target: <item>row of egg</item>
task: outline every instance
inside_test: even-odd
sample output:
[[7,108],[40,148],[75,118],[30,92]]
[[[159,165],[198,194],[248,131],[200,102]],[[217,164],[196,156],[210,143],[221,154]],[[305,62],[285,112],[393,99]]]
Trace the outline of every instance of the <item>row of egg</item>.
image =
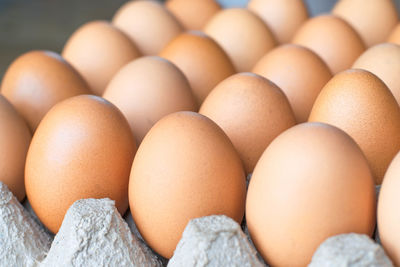
[[[298,45],[275,46],[274,36],[260,18],[245,9],[222,10],[210,19],[199,6],[216,6],[214,1],[170,1],[166,5],[175,14],[187,15],[190,8],[203,15],[201,24],[207,34],[196,32],[181,33],[183,26],[159,3],[147,1],[129,2],[118,11],[112,24],[102,21],[91,22],[78,29],[68,41],[61,56],[51,52],[35,51],[24,54],[13,62],[4,76],[1,92],[7,99],[0,97],[0,118],[4,126],[1,133],[2,178],[21,201],[26,193],[33,208],[42,222],[53,232],[57,232],[67,209],[77,199],[91,197],[109,197],[115,200],[119,212],[124,213],[129,205],[138,228],[148,244],[163,256],[170,258],[189,219],[212,214],[226,214],[241,223],[246,208],[246,220],[256,247],[268,262],[276,266],[306,265],[317,246],[327,237],[341,232],[357,232],[371,235],[375,225],[375,207],[374,182],[380,184],[390,163],[400,148],[400,111],[395,97],[400,94],[395,70],[400,66],[398,58],[400,47],[395,44],[379,44],[365,51],[361,39],[349,24],[335,16],[325,15],[308,20],[299,30],[292,30]],[[395,205],[397,201],[398,159],[387,172],[378,211],[382,241],[393,260],[398,263],[397,221]],[[257,2],[273,5],[264,9],[270,11],[284,1],[251,1],[249,8]],[[286,9],[302,13],[305,9],[301,0],[298,5],[287,5]],[[179,28],[164,40],[170,20]],[[246,198],[245,174],[254,172]],[[338,73],[332,79],[332,74],[353,65],[376,73],[353,69]],[[327,124],[313,123],[294,125],[308,120],[333,124],[345,132]],[[71,97],[92,92],[103,97],[85,96]],[[196,17],[192,14],[185,18],[175,15],[182,22]],[[193,2],[180,13],[178,6]],[[273,32],[280,39],[284,31],[278,29]],[[390,6],[391,2],[379,0],[382,6]],[[258,72],[235,74],[237,70]],[[341,0],[338,6],[355,1]],[[287,17],[282,25],[288,26]],[[183,110],[200,112],[177,112]]]

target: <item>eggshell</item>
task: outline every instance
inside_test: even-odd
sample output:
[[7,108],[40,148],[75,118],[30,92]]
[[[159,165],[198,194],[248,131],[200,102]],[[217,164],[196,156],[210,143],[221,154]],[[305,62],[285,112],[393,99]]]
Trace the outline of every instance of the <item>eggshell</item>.
[[252,11],[263,19],[263,20],[269,27],[273,33],[279,43],[289,43],[295,33],[304,21],[305,22],[308,18],[308,11],[306,5],[303,0],[251,0],[248,4],[248,9]]
[[21,201],[25,198],[24,174],[25,160],[31,138],[31,134],[27,125],[23,119],[9,102],[0,93],[0,181],[5,183],[15,196]]
[[247,173],[251,173],[261,155],[265,149],[275,137],[285,130],[295,125],[295,120],[293,112],[285,95],[277,86],[268,80],[258,75],[251,73],[240,73],[230,77],[223,81],[214,88],[202,104],[199,114],[200,113],[208,117],[218,124],[225,132],[233,143],[241,158],[245,166]]
[[370,48],[361,55],[356,61],[353,65],[353,68],[365,69],[373,73],[377,76],[384,81],[395,97],[398,103],[400,103],[400,46],[395,44],[387,43],[383,43],[377,45]]
[[[332,77],[331,71],[324,61],[316,54],[307,48],[298,45],[287,44],[278,47],[272,50],[259,60],[252,71],[269,79],[281,88],[288,98],[294,111],[297,122],[303,122],[307,121],[309,115],[314,102],[322,88]],[[287,77],[289,73],[290,78]]]
[[168,10],[176,17],[187,30],[201,30],[205,25],[209,19],[219,11],[221,10],[220,5],[214,0],[168,0],[165,5]]
[[387,40],[387,42],[394,43],[400,45],[400,23],[396,25],[392,31],[389,36]]
[[305,123],[296,126],[286,131],[276,138],[265,151],[257,164],[249,185],[246,204],[246,221],[253,242],[265,260],[272,266],[307,266],[310,262],[313,254],[320,244],[329,237],[344,233],[356,233],[372,235],[375,224],[375,187],[367,161],[362,152],[352,138],[342,131],[330,125],[318,123]]
[[399,20],[396,8],[393,0],[339,0],[333,8],[332,13],[348,21],[360,35],[368,47],[384,42],[388,37],[393,28],[395,27]]
[[32,132],[35,131],[39,123],[48,110],[57,103],[67,98],[82,94],[90,94],[90,89],[84,80],[75,69],[58,54],[50,51],[30,51],[20,56],[14,60],[5,73],[1,86],[1,92],[14,106],[27,122]]
[[85,24],[75,31],[64,46],[62,56],[76,68],[88,83],[93,92],[98,95],[102,95],[108,83],[116,72],[123,66],[140,55],[139,51],[136,47],[125,34],[109,23],[105,21],[94,21]]
[[180,68],[188,79],[198,104],[201,104],[205,98],[209,93],[219,82],[235,73],[235,70],[229,58],[222,48],[213,40],[202,32],[196,31],[191,31],[180,35],[172,41],[161,51],[160,56],[167,59]]
[[108,101],[96,96],[82,95],[65,100],[56,105],[46,114],[33,137],[26,160],[25,177],[25,183],[27,196],[33,209],[43,224],[56,234],[67,210],[75,201],[84,198],[110,198],[115,201],[118,211],[123,215],[128,207],[128,183],[130,169],[136,149],[134,139],[128,123],[120,111]]
[[144,136],[155,123],[164,116],[174,112],[186,110],[193,111],[197,111],[198,109],[196,101],[193,95],[188,81],[182,72],[174,65],[170,62],[162,58],[150,56],[137,59],[123,67],[113,78],[104,93],[103,97],[117,106],[126,117],[135,136],[137,144],[140,144]]
[[395,266],[400,266],[400,213],[398,208],[398,204],[400,200],[400,154],[399,152],[390,165],[387,171],[379,193],[378,210],[378,227],[380,240],[386,252],[393,262]]
[[324,87],[316,100],[310,115],[309,121],[316,121],[328,123],[340,128],[350,135],[358,144],[361,148],[366,156],[371,167],[376,183],[381,184],[387,168],[393,158],[400,149],[400,109],[393,95],[384,83],[376,76],[368,71],[356,69],[351,69],[340,73],[333,77]]
[[140,233],[148,245],[162,256],[168,258],[172,256],[186,226],[190,219],[211,215],[225,215],[240,223],[243,217],[245,204],[246,184],[242,163],[230,140],[226,135],[216,124],[206,117],[193,112],[178,112],[165,117],[155,124],[143,140],[138,150],[132,166],[129,184],[129,200],[131,212]]
[[204,28],[204,32],[214,39],[224,49],[231,59],[237,71],[240,72],[250,71],[255,64],[259,59],[262,56],[276,45],[274,37],[269,29],[259,17],[247,9],[235,8],[230,9],[226,9],[219,12],[211,18]]
[[144,55],[156,55],[174,38],[181,33],[183,29],[181,25],[177,20],[162,4],[155,1],[129,1],[122,6],[116,13],[112,21],[113,25],[122,30],[137,46]]
[[333,73],[334,74],[347,69],[351,67],[354,62],[365,50],[365,46],[361,38],[355,30],[344,20],[332,15],[320,15],[305,22],[296,33],[292,41],[293,43],[305,46],[317,53],[328,65]]

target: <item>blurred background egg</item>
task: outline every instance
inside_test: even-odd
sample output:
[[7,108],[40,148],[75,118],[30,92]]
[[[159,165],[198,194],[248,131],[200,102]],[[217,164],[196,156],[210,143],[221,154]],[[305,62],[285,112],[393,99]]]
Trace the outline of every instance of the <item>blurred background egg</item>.
[[315,121],[327,123],[335,126],[343,130],[351,136],[361,148],[366,156],[370,165],[376,184],[381,184],[385,173],[389,165],[393,158],[400,149],[400,109],[393,95],[385,84],[376,76],[368,71],[357,69],[350,69],[334,76],[324,87],[316,100],[310,115],[309,121]]
[[211,92],[205,100],[202,105],[199,113],[208,117],[218,124],[225,132],[231,140],[239,154],[244,164],[247,173],[252,173],[255,166],[262,153],[272,140],[282,132],[287,129],[295,125],[295,120],[293,112],[285,95],[277,86],[268,80],[258,75],[250,73],[239,73],[228,78],[217,85]]
[[57,233],[67,210],[75,201],[84,198],[109,198],[115,201],[119,213],[124,214],[128,207],[128,185],[130,169],[136,150],[135,141],[127,121],[120,111],[111,103],[97,96],[82,95],[70,98],[54,106],[43,119],[33,137],[26,160],[25,182],[27,197],[34,211],[44,225],[53,233]]
[[162,58],[154,56],[149,56],[137,59],[123,67],[113,78],[109,84],[103,96],[106,99],[117,106],[126,117],[135,136],[137,144],[140,144],[143,138],[150,128],[161,118],[171,113],[179,111],[198,111],[197,103],[193,95],[188,81],[182,72],[170,62]]
[[273,33],[276,39],[280,43],[286,43],[290,42],[293,36],[302,23],[308,19],[308,13],[306,5],[303,0],[250,0],[247,7],[261,18],[262,18],[269,28]]
[[24,120],[7,100],[0,93],[0,181],[5,183],[14,195],[21,201],[25,198],[24,172],[26,156],[31,139],[31,134],[27,125]]
[[286,131],[276,138],[265,151],[257,164],[249,185],[246,203],[246,220],[251,237],[259,252],[270,266],[306,266],[310,263],[313,253],[324,240],[331,236],[343,233],[356,233],[372,235],[375,225],[375,191],[374,182],[366,159],[361,150],[350,136],[335,127],[326,124],[316,123],[305,123],[296,126]]
[[365,46],[361,38],[355,30],[346,22],[338,17],[331,15],[321,15],[310,19],[304,23],[296,33],[292,41],[293,43],[302,45],[312,50],[322,58],[329,66],[333,74],[335,74],[351,67],[354,62],[365,50]]
[[50,51],[32,51],[24,54],[17,58],[9,67],[2,81],[1,88],[1,92],[14,106],[27,122],[32,132],[34,132],[44,115],[57,103],[67,98],[82,94],[90,94],[91,92],[87,84],[77,71],[58,54]]
[[94,93],[98,95],[102,95],[108,83],[116,72],[123,66],[140,55],[139,51],[126,35],[106,21],[93,21],[85,24],[76,30],[66,43],[62,52],[62,56],[74,66],[87,82]]
[[186,30],[201,30],[212,16],[222,9],[221,8],[217,1],[213,0],[167,0],[165,4],[166,8],[176,17]]
[[359,33],[367,47],[373,46],[373,45],[384,42],[388,37],[393,28],[395,27],[399,20],[396,8],[394,4],[393,0],[339,0],[332,11],[332,13],[344,19],[352,25],[355,30]]
[[160,3],[156,1],[148,1],[141,0],[137,1],[130,1],[123,5],[116,13],[112,21],[113,25],[122,30],[135,43],[142,54],[147,55],[156,55],[174,38],[182,32],[183,28],[173,15]]
[[222,48],[213,40],[202,32],[196,31],[191,31],[180,35],[172,41],[161,51],[160,56],[174,63],[185,75],[188,79],[198,104],[200,105],[209,93],[219,82],[232,75],[236,72],[229,58]]
[[231,9],[226,9],[219,12],[210,19],[204,28],[204,32],[214,39],[224,49],[231,59],[237,71],[242,72],[250,71],[254,65],[259,59],[262,56],[276,45],[275,39],[268,27],[257,15],[246,9],[235,8]]
[[331,71],[324,61],[316,54],[307,48],[298,45],[288,44],[277,47],[270,51],[258,61],[252,71],[267,78],[279,86],[287,96],[292,107],[297,121],[299,123],[307,121],[314,102],[322,88],[332,77]]
[[171,257],[182,235],[183,231],[190,219],[211,215],[225,215],[230,217],[240,224],[244,214],[246,187],[246,181],[242,163],[235,149],[226,134],[213,122],[205,116],[192,112],[177,112],[169,115],[158,121],[145,137],[137,152],[132,167],[129,184],[129,202],[133,218],[140,233],[148,245],[161,255],[167,258]]
[[387,40],[387,42],[394,43],[400,45],[400,23],[396,25],[390,34]]

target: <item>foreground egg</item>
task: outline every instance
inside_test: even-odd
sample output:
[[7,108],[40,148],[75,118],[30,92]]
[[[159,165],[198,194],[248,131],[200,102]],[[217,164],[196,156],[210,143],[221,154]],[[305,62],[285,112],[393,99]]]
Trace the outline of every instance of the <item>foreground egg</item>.
[[32,51],[24,54],[19,57],[10,65],[5,74],[1,86],[1,92],[14,106],[27,122],[32,132],[34,132],[44,115],[57,103],[67,98],[82,94],[90,94],[90,89],[84,80],[75,69],[58,54],[50,51]]
[[94,21],[85,24],[75,31],[64,46],[62,56],[75,67],[87,82],[94,93],[101,96],[108,83],[117,71],[123,66],[140,55],[136,47],[125,34],[106,21]]
[[15,196],[21,201],[24,199],[25,195],[24,176],[24,172],[26,156],[31,139],[31,134],[27,125],[23,119],[9,102],[0,94],[0,181],[5,183]]
[[84,95],[70,98],[54,106],[43,119],[34,135],[27,155],[25,173],[25,183],[27,196],[32,207],[42,223],[53,233],[57,232],[69,207],[77,200],[84,198],[109,198],[115,201],[118,210],[122,215],[128,209],[128,183],[130,169],[136,149],[135,141],[128,123],[123,115],[114,105],[100,97]]
[[393,95],[384,83],[376,76],[368,71],[356,69],[352,69],[340,73],[333,77],[324,87],[316,100],[310,115],[309,121],[315,121],[327,123],[335,126],[343,130],[351,136],[362,149],[368,160],[377,185],[381,184],[385,173],[390,163],[396,154],[400,149],[400,109]]
[[252,239],[256,247],[268,264],[272,266],[307,266],[319,245],[329,237],[344,233],[356,233],[372,235],[375,225],[375,189],[373,179],[366,159],[360,149],[350,136],[337,128],[326,124],[316,123],[305,123],[296,126],[286,131],[276,138],[265,151],[257,164],[249,185],[246,203],[246,221]]
[[211,215],[226,215],[241,224],[244,212],[246,188],[246,181],[241,161],[231,142],[224,132],[213,122],[205,116],[192,112],[178,112],[167,116],[160,120],[149,132],[143,140],[136,154],[132,167],[129,184],[129,202],[133,218],[141,235],[149,246],[164,257],[168,258],[172,256],[186,226],[190,219]]

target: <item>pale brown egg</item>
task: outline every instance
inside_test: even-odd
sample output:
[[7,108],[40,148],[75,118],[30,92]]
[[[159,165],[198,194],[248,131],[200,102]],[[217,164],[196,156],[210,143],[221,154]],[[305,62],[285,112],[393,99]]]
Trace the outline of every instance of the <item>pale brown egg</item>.
[[396,28],[395,26],[394,28],[389,36],[387,40],[387,42],[392,43],[394,43],[400,45],[400,24],[397,24]]
[[344,20],[332,15],[321,15],[310,19],[304,23],[296,33],[292,41],[293,43],[302,45],[312,50],[320,56],[329,66],[333,74],[335,74],[351,67],[354,62],[365,50],[365,46],[361,38],[355,30]]
[[290,42],[293,36],[300,26],[304,22],[308,19],[308,11],[306,5],[303,0],[251,0],[248,4],[248,9],[252,11],[262,18],[269,27],[273,33],[275,37],[279,43],[286,43]]
[[189,220],[200,217],[211,215],[227,215],[240,224],[243,217],[245,204],[246,182],[242,163],[235,149],[226,134],[213,122],[205,116],[192,112],[179,112],[168,115],[156,123],[143,140],[136,154],[132,167],[129,184],[129,202],[133,218],[140,233],[148,245],[161,255],[167,258],[171,257]]
[[19,201],[23,200],[25,196],[24,172],[26,156],[31,140],[31,134],[29,129],[23,118],[18,113],[10,103],[0,93],[0,181],[6,184],[13,194],[17,197]]
[[384,44],[379,44],[370,48],[361,55],[356,61],[353,65],[353,68],[365,69],[373,73],[385,82],[385,83],[391,91],[399,104],[400,102],[400,46],[395,44],[389,43],[382,43]]
[[247,9],[235,8],[230,9],[226,9],[219,12],[211,18],[204,28],[204,32],[214,39],[226,52],[231,59],[237,71],[240,72],[250,71],[255,64],[262,56],[276,45],[275,38],[269,29],[259,17]]
[[234,145],[240,156],[244,164],[247,173],[251,173],[262,153],[272,140],[285,130],[295,125],[295,120],[294,115],[287,98],[283,92],[273,83],[261,76],[251,73],[239,73],[228,78],[217,85],[211,92],[205,100],[202,105],[199,113],[208,117],[218,124],[228,136]]
[[77,69],[87,82],[94,93],[101,96],[108,83],[117,71],[123,66],[132,60],[140,56],[139,52],[135,45],[125,34],[109,23],[105,21],[94,21],[85,24],[75,31],[64,46],[62,56],[68,61]]
[[277,47],[269,52],[257,62],[252,71],[253,72],[263,76],[270,80],[280,87],[287,96],[292,107],[297,121],[299,123],[307,121],[314,102],[322,88],[332,77],[331,71],[324,61],[316,54],[312,51],[302,46],[288,44]]
[[20,56],[10,65],[5,74],[1,86],[1,92],[14,106],[27,122],[32,132],[34,132],[44,115],[57,103],[70,97],[82,94],[90,94],[91,92],[87,84],[77,71],[58,54],[50,51],[31,51]]
[[118,107],[126,117],[136,138],[136,143],[140,144],[143,138],[153,125],[164,116],[177,111],[198,111],[197,103],[193,95],[188,81],[182,72],[174,65],[170,62],[162,58],[154,56],[140,58],[126,65],[113,77],[106,90],[103,97]]
[[339,0],[333,8],[332,13],[344,19],[352,25],[354,29],[358,32],[368,47],[384,42],[388,37],[390,33],[397,24],[399,19],[395,5],[393,0]]
[[187,30],[201,30],[205,25],[209,19],[219,11],[222,9],[216,0],[168,0],[165,5],[168,10],[176,17]]
[[328,123],[337,127],[343,130],[353,138],[361,148],[366,156],[371,167],[376,183],[381,184],[385,173],[392,159],[400,149],[400,109],[393,95],[384,83],[376,76],[368,71],[357,69],[351,69],[340,73],[333,77],[324,87],[316,100],[310,115],[309,121],[315,121]]
[[147,55],[156,55],[174,38],[181,33],[183,29],[181,25],[177,20],[162,4],[155,1],[141,1],[129,1],[120,8],[115,15],[112,21],[113,25],[122,30],[135,43],[142,54]]
[[182,71],[188,79],[198,104],[200,105],[209,93],[219,82],[235,73],[235,70],[229,58],[222,48],[213,40],[202,32],[196,31],[191,31],[180,35],[170,43],[161,51],[160,56],[169,60],[182,70]]
[[119,212],[123,215],[128,207],[128,185],[130,169],[136,150],[135,142],[128,123],[122,113],[114,105],[100,97],[85,95],[70,98],[54,106],[43,119],[34,135],[27,155],[25,171],[25,183],[27,196],[33,209],[40,220],[51,232],[57,233],[67,210],[75,201],[84,198],[108,198],[113,199]]
[[246,203],[246,221],[252,239],[256,247],[266,261],[271,266],[308,266],[315,251],[321,243],[331,236],[344,233],[359,233],[371,236],[374,230],[376,207],[374,182],[366,159],[362,152],[352,138],[338,128],[323,123],[305,123],[296,126],[286,131],[276,138],[265,151],[257,164],[249,185]]

